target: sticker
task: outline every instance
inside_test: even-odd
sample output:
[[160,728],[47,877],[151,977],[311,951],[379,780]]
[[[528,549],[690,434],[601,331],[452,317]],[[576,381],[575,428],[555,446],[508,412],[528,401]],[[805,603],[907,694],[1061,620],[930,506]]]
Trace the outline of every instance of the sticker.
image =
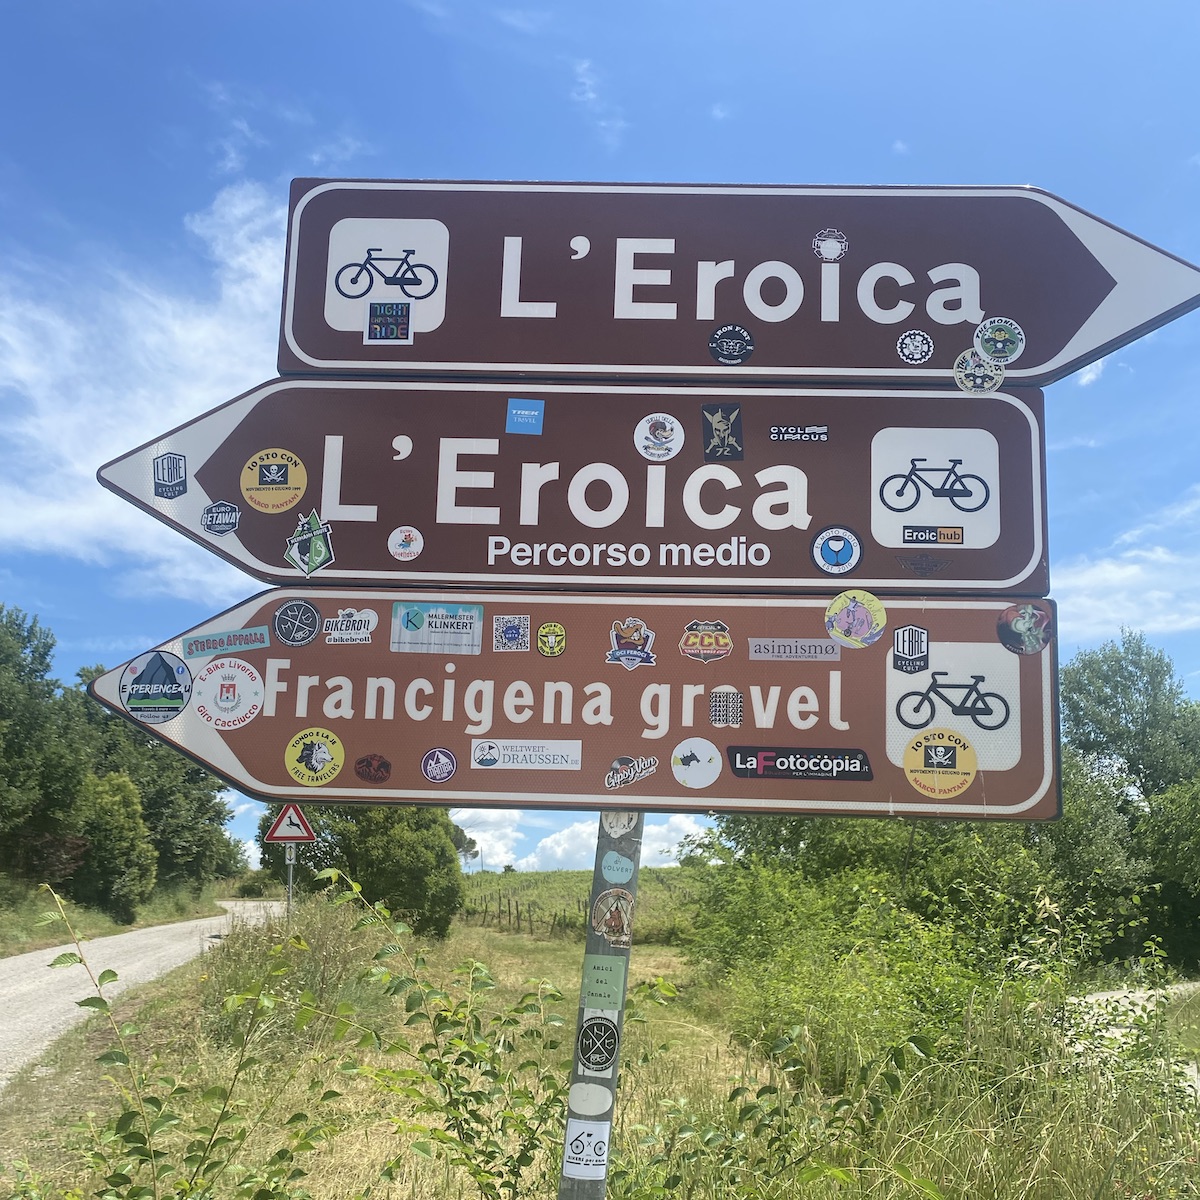
[[819,258],[826,262],[835,262],[844,257],[848,250],[848,239],[841,231],[830,228],[822,230],[815,235],[812,242],[812,249]]
[[608,1072],[616,1062],[619,1053],[620,1033],[616,1022],[608,1017],[594,1016],[585,1019],[581,1024],[577,1035],[576,1046],[577,1059],[583,1068],[599,1073]]
[[441,747],[428,750],[421,760],[421,770],[426,779],[433,783],[442,783],[448,780],[455,774],[457,767],[457,761],[451,750]]
[[862,749],[842,748],[824,748],[806,749],[775,747],[729,746],[726,751],[731,771],[740,778],[807,780],[872,781],[873,775],[867,754]]
[[481,654],[483,619],[483,605],[436,603],[430,604],[394,602],[389,648],[394,652],[449,654]]
[[400,526],[393,530],[388,537],[388,549],[392,557],[402,562],[407,562],[415,559],[421,554],[424,544],[423,534],[413,526]]
[[827,639],[816,639],[789,637],[765,637],[748,639],[748,658],[755,661],[840,661],[840,645]]
[[913,526],[903,525],[901,533],[903,544],[964,545],[964,528],[960,526]]
[[[653,756],[620,756],[614,760],[605,776],[605,787],[611,791],[640,781],[654,774],[657,770],[659,760]],[[623,816],[634,814],[617,814]]]
[[354,763],[354,770],[357,777],[365,782],[372,783],[385,783],[390,779],[392,764],[380,754],[372,753],[361,757]]
[[565,1178],[603,1180],[606,1176],[611,1123],[579,1120],[567,1118],[562,1173]]
[[879,639],[887,623],[886,607],[873,594],[860,590],[849,590],[841,593],[830,602],[825,611],[825,627],[831,638],[852,648],[860,649],[870,646]]
[[679,650],[685,656],[695,661],[707,663],[727,657],[732,652],[734,645],[727,625],[719,620],[693,620],[687,624],[679,643]]
[[929,631],[925,628],[913,625],[904,625],[894,630],[892,665],[894,669],[906,674],[916,674],[929,669]]
[[294,647],[304,646],[313,641],[321,627],[322,621],[320,611],[312,604],[302,599],[285,602],[274,614],[272,625],[276,638],[283,644]]
[[571,1085],[569,1093],[568,1104],[569,1110],[582,1116],[600,1116],[609,1111],[613,1105],[614,1097],[609,1088],[601,1084],[589,1083],[576,1083]]
[[744,707],[744,696],[731,685],[720,685],[712,689],[709,700],[709,711],[710,723],[716,728],[740,727],[743,721]]
[[154,651],[131,661],[124,670],[119,687],[120,698],[126,711],[145,724],[159,724],[178,716],[186,708],[191,697],[193,682],[190,670],[180,657],[166,652]]
[[845,527],[833,526],[821,530],[814,539],[811,546],[812,558],[816,566],[827,574],[836,575],[850,572],[858,566],[862,556],[862,544],[857,534]]
[[946,558],[939,558],[926,553],[913,556],[906,556],[896,555],[896,560],[902,567],[920,578],[929,578],[947,569],[950,564],[950,560]]
[[975,750],[963,735],[947,729],[930,729],[908,742],[904,750],[903,766],[911,786],[923,795],[937,799],[947,799],[957,796],[966,790],[974,780],[977,772],[977,758]]
[[239,526],[241,512],[238,506],[222,499],[204,507],[201,512],[201,530],[215,536],[224,536],[237,530]]
[[929,334],[921,330],[909,330],[900,335],[896,344],[896,350],[899,357],[906,363],[910,365],[921,365],[928,361],[934,353],[934,340]]
[[656,666],[656,656],[651,650],[656,635],[640,618],[630,617],[621,622],[614,620],[610,634],[612,649],[606,654],[605,661],[611,664],[619,664],[631,671],[641,665]]
[[186,493],[187,487],[186,459],[184,455],[176,453],[163,453],[152,460],[153,492],[156,498],[173,499]]
[[1024,602],[1007,608],[999,616],[997,626],[999,640],[1009,650],[1020,655],[1030,655],[1042,652],[1049,644],[1053,633],[1051,613],[1048,608],[1034,602]]
[[627,963],[623,955],[585,954],[581,993],[581,1007],[611,1010],[620,1010],[624,1003]]
[[748,330],[738,324],[727,324],[715,330],[710,337],[708,345],[711,357],[719,364],[729,366],[740,365],[750,358],[754,349],[754,339]]
[[322,523],[314,508],[307,518],[302,516],[298,518],[296,530],[287,540],[287,546],[283,556],[286,561],[308,576],[334,562],[334,555],[331,539],[331,525]]
[[997,316],[985,319],[975,330],[973,338],[974,349],[990,363],[1006,365],[1017,360],[1025,350],[1026,336],[1020,325],[1010,318]]
[[183,639],[184,658],[188,659],[244,649],[264,649],[270,647],[270,637],[268,627],[261,626],[231,631],[214,632]]
[[604,856],[601,862],[601,872],[604,879],[609,883],[620,884],[626,883],[633,877],[635,870],[634,863],[628,858],[615,851],[609,851]]
[[631,944],[634,897],[630,892],[622,888],[612,888],[604,891],[597,897],[592,909],[591,919],[594,932],[601,935],[609,945],[619,948],[628,948]]
[[672,754],[672,769],[677,782],[690,789],[700,789],[709,786],[719,777],[722,767],[722,758],[716,746],[704,738],[690,737],[678,744]]
[[472,768],[504,770],[581,770],[582,740],[506,740],[472,739]]
[[638,817],[637,813],[625,811],[603,811],[601,815],[601,822],[604,829],[611,838],[618,839],[632,831],[636,826]]
[[546,622],[539,627],[537,635],[537,648],[540,654],[547,657],[556,657],[561,655],[566,647],[566,636],[564,627],[556,622]]
[[545,400],[509,398],[508,403],[505,432],[512,434],[522,434],[540,436],[543,430]]
[[335,779],[345,762],[345,752],[343,744],[336,734],[320,727],[310,727],[295,735],[287,745],[284,755],[285,765],[290,775],[301,784],[312,787],[321,786]]
[[807,426],[771,426],[770,431],[770,440],[777,441],[829,442],[829,429],[827,425],[809,425]]
[[740,405],[720,405],[704,404],[701,408],[706,421],[705,431],[706,443],[703,454],[704,462],[739,461],[743,459],[743,437]]
[[953,374],[956,384],[961,390],[970,394],[987,394],[997,389],[1004,380],[1004,367],[997,363],[993,363],[983,358],[975,349],[969,349],[960,354],[954,363]]
[[196,676],[193,685],[196,714],[209,726],[220,731],[240,729],[260,714],[263,698],[263,680],[254,666],[238,658],[222,657],[211,660]]
[[372,640],[372,634],[378,624],[378,613],[373,609],[368,608],[360,609],[349,608],[338,610],[338,616],[324,619],[322,630],[325,635],[325,642],[332,645],[351,644],[369,644]]
[[412,322],[413,306],[411,301],[368,301],[365,310],[364,345],[383,342],[408,345],[413,344],[415,332]]
[[530,651],[530,617],[526,615],[505,616],[499,615],[492,617],[493,631],[493,652]]
[[243,497],[253,508],[266,513],[283,512],[295,506],[305,493],[308,480],[305,465],[294,453],[282,448],[271,448],[257,452],[243,467],[240,474],[240,489]]
[[641,420],[636,427],[634,433],[634,444],[639,453],[645,458],[653,462],[662,462],[674,458],[682,449],[685,439],[685,430],[673,416],[665,413],[652,413]]

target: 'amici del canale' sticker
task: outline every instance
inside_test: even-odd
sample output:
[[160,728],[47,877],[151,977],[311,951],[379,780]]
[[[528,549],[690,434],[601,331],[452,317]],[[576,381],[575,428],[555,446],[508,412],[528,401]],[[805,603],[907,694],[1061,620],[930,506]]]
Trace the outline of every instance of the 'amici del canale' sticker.
[[266,513],[275,513],[288,510],[298,503],[306,491],[308,480],[305,466],[298,456],[285,448],[276,447],[262,450],[251,457],[242,469],[240,477],[240,489],[243,497],[253,508]]
[[974,780],[978,769],[977,755],[974,748],[962,734],[945,728],[928,729],[909,740],[905,748],[903,762],[905,772],[912,787],[923,795],[936,800],[943,800],[955,797],[965,791]]
[[193,689],[195,713],[209,726],[220,731],[227,731],[242,728],[260,714],[263,697],[263,681],[256,669],[249,663],[237,657],[220,657],[210,661],[195,677]]
[[1051,612],[1047,606],[1033,601],[1027,601],[1007,607],[1000,615],[997,622],[998,638],[1005,648],[1017,654],[1030,655],[1044,651],[1049,644],[1053,633]]
[[827,607],[825,615],[825,628],[834,640],[853,648],[860,649],[871,645],[878,640],[887,624],[887,616],[885,608],[881,601],[871,593],[863,590],[849,590],[841,593],[833,599]]
[[283,757],[289,774],[298,782],[306,786],[317,787],[332,781],[342,769],[345,759],[344,745],[337,735],[322,727],[311,727],[298,732],[288,743]]
[[190,670],[181,658],[173,654],[156,650],[132,660],[122,674],[119,691],[123,707],[136,719],[147,724],[159,724],[178,716],[187,706],[192,693],[193,679]]
[[602,936],[609,945],[618,948],[627,948],[631,945],[634,896],[626,889],[617,887],[608,889],[600,893],[593,906],[591,917],[593,930]]

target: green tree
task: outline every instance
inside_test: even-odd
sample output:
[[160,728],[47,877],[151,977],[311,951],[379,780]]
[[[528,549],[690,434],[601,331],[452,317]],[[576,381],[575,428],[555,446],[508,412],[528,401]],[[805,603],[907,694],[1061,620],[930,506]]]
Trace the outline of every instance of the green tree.
[[1150,645],[1142,633],[1123,628],[1120,643],[1108,641],[1096,650],[1080,651],[1061,671],[1061,702],[1063,737],[1067,744],[1086,755],[1113,760],[1124,767],[1142,796],[1150,796],[1200,773],[1200,705],[1187,700],[1169,656]]
[[137,789],[127,775],[109,774],[102,778],[87,776],[83,781],[75,814],[78,834],[87,842],[83,860],[69,882],[69,892],[76,901],[103,909],[119,921],[132,922],[136,915],[136,906],[146,900],[153,890],[156,877],[156,853],[149,839],[149,831],[142,817],[141,804]]

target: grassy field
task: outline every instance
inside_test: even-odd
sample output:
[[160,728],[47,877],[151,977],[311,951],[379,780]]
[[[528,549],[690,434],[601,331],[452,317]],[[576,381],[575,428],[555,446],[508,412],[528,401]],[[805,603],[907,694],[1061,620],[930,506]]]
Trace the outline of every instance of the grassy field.
[[[562,1092],[570,1064],[582,952],[571,940],[460,922],[445,942],[423,946],[374,926],[353,933],[351,910],[315,899],[299,908],[291,942],[280,931],[244,929],[161,983],[121,997],[115,1012],[142,1095],[165,1098],[151,1138],[173,1165],[150,1193],[133,1193],[115,1152],[139,1131],[132,1076],[117,1058],[94,1061],[114,1045],[113,1029],[97,1019],[64,1038],[41,1063],[24,1070],[0,1100],[0,1196],[44,1200],[96,1193],[107,1173],[111,1196],[174,1195],[187,1156],[229,1134],[240,1156],[208,1189],[193,1179],[191,1195],[346,1200],[360,1195],[447,1200],[502,1195],[522,1200],[556,1195]],[[959,1033],[932,1046],[918,1034],[860,1069],[839,1094],[821,1091],[822,1056],[853,1054],[853,1047],[824,1045],[804,1026],[768,1046],[739,1045],[728,1036],[723,988],[694,975],[676,947],[643,943],[634,947],[630,980],[636,1008],[626,1027],[608,1194],[615,1200],[679,1195],[694,1200],[902,1200],[1192,1200],[1200,1195],[1200,1108],[1169,1056],[1171,1040],[1159,1005],[1115,1038],[1102,1015],[1089,1019],[1035,989],[982,989],[964,1011]],[[678,995],[659,1005],[649,993],[660,976],[674,982]]]

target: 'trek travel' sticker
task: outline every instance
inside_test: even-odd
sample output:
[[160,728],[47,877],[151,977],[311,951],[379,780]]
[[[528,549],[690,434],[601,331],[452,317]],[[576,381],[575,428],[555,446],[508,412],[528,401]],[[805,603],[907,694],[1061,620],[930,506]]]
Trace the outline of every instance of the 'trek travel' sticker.
[[276,447],[262,450],[252,456],[242,469],[240,477],[240,487],[243,498],[254,508],[265,513],[283,512],[295,506],[305,493],[308,481],[306,468],[301,460],[289,450]]
[[871,645],[878,640],[887,624],[887,615],[883,604],[871,593],[861,590],[849,590],[839,594],[827,607],[825,615],[825,626],[832,639],[853,648],[861,649]]
[[955,797],[966,791],[974,780],[978,769],[977,755],[974,748],[962,734],[943,728],[934,728],[909,740],[904,752],[903,766],[911,786],[923,795],[933,799],[942,800]]
[[311,727],[296,734],[287,745],[284,755],[285,766],[292,777],[301,784],[312,787],[322,786],[337,777],[345,761],[344,745],[335,733],[319,727]]

